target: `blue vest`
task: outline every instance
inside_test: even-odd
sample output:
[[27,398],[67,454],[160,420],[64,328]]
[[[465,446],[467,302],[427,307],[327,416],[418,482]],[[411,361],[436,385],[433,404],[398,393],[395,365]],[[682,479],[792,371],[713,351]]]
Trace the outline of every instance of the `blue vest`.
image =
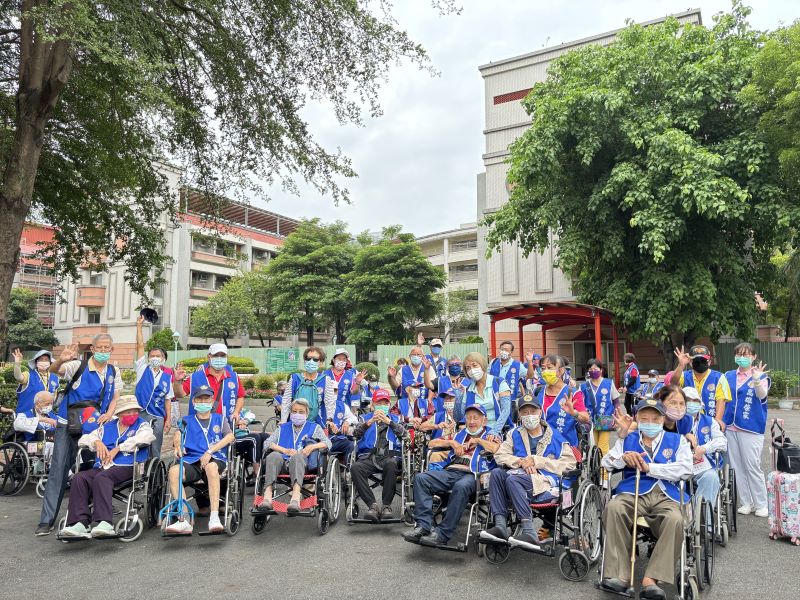
[[[443,408],[441,410],[437,410],[434,414],[434,424],[437,425],[446,422],[446,413]],[[429,432],[431,440],[440,438],[443,433],[441,429],[435,429]]]
[[62,400],[58,410],[58,416],[65,421],[68,416],[68,406],[83,402],[92,402],[99,403],[101,415],[107,411],[114,394],[116,370],[113,365],[107,364],[105,370],[106,384],[104,397],[100,398],[103,388],[103,383],[97,371],[90,371],[88,363],[80,378],[80,383],[74,387]]
[[145,370],[135,389],[135,394],[140,407],[149,414],[156,417],[165,417],[165,404],[166,398],[172,384],[172,375],[162,371],[157,387],[155,384],[155,378],[152,369],[148,366]]
[[[698,445],[704,445],[708,443],[712,440],[712,435],[711,433],[714,420],[710,415],[700,414],[697,421],[692,420],[691,432],[696,436]],[[717,469],[718,465],[713,455],[709,454],[705,455],[705,456],[713,467]]]
[[[110,450],[114,449],[128,438],[134,436],[140,427],[145,422],[140,416],[133,425],[119,433],[119,421],[116,417],[101,427],[102,431],[101,438],[104,445]],[[111,462],[118,466],[129,466],[134,464],[134,453],[119,451]],[[136,454],[137,463],[143,462],[149,458],[149,452],[144,448],[140,448]],[[95,468],[99,468],[103,465],[100,459],[96,458],[94,465]]]
[[[560,459],[563,453],[563,444],[569,442],[557,431],[551,428],[552,435],[550,442],[545,449],[543,456],[549,458],[557,460]],[[524,444],[523,435],[528,437],[528,434],[524,427],[517,427],[512,431],[513,450],[514,456],[521,458],[529,456]],[[547,478],[550,482],[552,487],[558,488],[561,478],[555,473],[538,468],[538,472]],[[564,481],[564,487],[570,487],[573,482],[570,478]],[[530,448],[530,455],[536,455],[537,448]]]
[[[359,455],[368,453],[377,446],[377,432],[378,424],[375,422],[367,428],[362,437],[358,440],[357,451],[358,456]],[[387,427],[386,432],[388,440],[388,450],[399,451],[401,444],[395,435],[391,427]],[[401,419],[398,415],[392,414],[388,414],[389,418],[395,423],[399,423]],[[362,416],[364,423],[368,421],[374,416],[374,412]]]
[[433,367],[437,377],[447,376],[447,361],[440,353],[439,357],[435,357],[431,354],[426,354],[426,358],[431,362],[431,366]]
[[[317,423],[307,420],[302,429],[295,436],[294,428],[291,422],[287,422],[280,425],[278,441],[278,445],[284,448],[291,448],[299,452],[304,448],[306,440],[310,439],[314,441],[313,435],[317,427]],[[288,459],[289,455],[283,454],[283,459]]]
[[[510,397],[513,402],[517,399],[519,392],[519,384],[522,373],[523,365],[519,361],[511,359],[508,369],[504,378],[509,386],[511,393]],[[489,374],[494,376],[499,377],[502,366],[500,359],[498,358],[493,360],[489,368]]]
[[685,435],[691,432],[694,422],[693,417],[687,414],[675,423],[676,428],[676,432],[681,435]]
[[[499,389],[500,385],[503,380],[499,377],[492,376],[491,388],[493,392],[494,417],[494,421],[497,422],[500,416],[501,409],[499,399]],[[467,388],[465,398],[466,398],[464,408],[466,408],[476,403],[476,390]],[[484,388],[484,395],[486,392],[486,388]],[[511,418],[509,414],[509,421]],[[471,385],[474,382],[470,382]]]
[[[336,398],[337,406],[341,403],[349,405],[353,402],[352,398],[351,387],[359,371],[353,369],[345,370],[337,383],[333,373],[332,369],[328,369],[322,374],[331,380],[336,390]],[[360,400],[358,397],[354,403],[359,404]],[[319,410],[324,411],[323,406]]]
[[[219,395],[219,399],[223,408],[222,413],[227,419],[231,419],[237,402],[239,382],[238,377],[230,365],[226,365],[225,370],[227,374],[226,378],[220,380],[220,385],[222,389]],[[213,389],[205,372],[209,366],[208,363],[204,363],[191,375],[190,386],[191,392],[201,385],[205,385]],[[188,415],[191,416],[195,414],[193,403],[190,401],[189,406]],[[217,394],[214,397],[216,403]],[[214,411],[216,414],[216,405]]]
[[[720,380],[724,376],[718,371],[710,370],[704,382],[703,389],[698,391],[703,402],[705,413],[712,416],[716,416],[716,402],[715,395],[717,386]],[[696,388],[692,371],[688,370],[684,372],[684,387],[689,387]]]
[[640,384],[640,378],[638,374],[635,378],[632,378],[632,371],[635,369],[638,373],[638,368],[635,363],[631,363],[626,369],[623,378],[623,382],[624,386],[627,390],[627,393],[632,394],[636,392],[639,388]]
[[[731,390],[733,398],[731,402],[727,403],[725,412],[723,416],[723,422],[727,425],[733,425],[739,429],[752,433],[763,434],[766,429],[767,414],[768,410],[767,397],[762,401],[755,395],[755,385],[751,376],[737,389],[737,370],[728,371],[725,375]],[[768,377],[767,385],[771,387],[771,381]]]
[[[192,415],[182,418],[186,426],[185,449],[185,462],[194,463],[200,460],[203,455],[211,446],[220,442],[224,437],[222,433],[224,421],[223,416],[217,413],[212,413],[208,421],[208,428],[204,429],[201,423],[205,423],[196,415]],[[227,461],[227,455],[223,449],[213,454],[213,458],[225,462]]]
[[[494,459],[488,460],[482,453],[482,447],[478,445],[472,454],[469,466],[471,472],[475,474],[479,474],[490,471],[497,466]],[[441,470],[451,463],[456,454],[451,449],[447,456],[442,462],[431,463],[430,470]],[[454,437],[454,441],[459,444],[463,444],[468,435],[467,430],[462,428]],[[488,428],[484,428],[480,438],[487,439],[489,432]]]
[[327,415],[327,409],[324,403],[320,406],[320,417],[324,425],[331,420],[337,428],[341,428],[342,423],[345,417],[345,409],[347,405],[342,400],[338,399],[336,401],[334,415]]
[[432,407],[428,406],[427,390],[424,386],[424,366],[421,367],[417,376],[415,377],[410,366],[404,365],[401,371],[401,376],[402,380],[401,387],[401,394],[398,398],[397,406],[404,418],[408,418],[413,417],[414,407],[408,396],[406,388],[417,384],[421,384],[420,391],[420,395],[416,402],[421,417],[424,417],[433,412]]
[[602,378],[596,393],[593,385],[589,382],[581,383],[581,391],[584,393],[585,405],[590,416],[593,418],[599,415],[604,416],[614,415],[614,404],[611,396],[612,392],[612,381],[607,378]]
[[316,422],[322,427],[326,426],[321,416],[325,387],[325,374],[320,374],[313,381],[306,379],[301,373],[293,373],[289,380],[286,398],[290,403],[297,398],[302,398],[307,400],[309,404],[309,411],[308,420]]
[[[552,404],[547,409],[544,415],[546,423],[560,433],[568,442],[571,446],[576,447],[579,445],[576,425],[577,423],[576,419],[564,411],[561,405],[562,401],[567,399],[569,392],[569,387],[564,385]],[[537,399],[541,406],[544,406],[545,387],[543,387],[539,392]]]
[[41,391],[48,391],[54,394],[58,388],[59,384],[58,376],[52,373],[47,373],[47,389],[37,371],[29,371],[27,385],[23,388],[22,383],[18,386],[16,391],[18,399],[15,412],[19,414],[25,414],[26,417],[31,418],[35,416],[35,407],[34,398],[37,393]]
[[[635,452],[640,453],[646,463],[665,464],[676,462],[677,454],[682,438],[680,434],[664,431],[661,440],[655,451],[653,458],[648,455],[641,443],[640,434],[635,432],[625,438],[623,448],[624,452]],[[623,479],[614,491],[614,495],[635,493],[635,470],[626,467],[623,471]],[[642,471],[640,475],[639,491],[641,495],[649,493],[658,484],[659,480]],[[664,485],[666,495],[675,502],[680,502],[680,489],[677,483],[666,480],[661,480]],[[690,498],[688,487],[684,492],[684,501],[688,502]]]

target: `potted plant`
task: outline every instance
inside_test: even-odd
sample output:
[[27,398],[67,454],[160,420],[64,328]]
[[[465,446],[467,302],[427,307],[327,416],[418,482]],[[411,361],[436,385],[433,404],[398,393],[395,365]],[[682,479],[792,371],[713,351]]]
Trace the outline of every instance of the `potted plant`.
[[790,399],[789,394],[792,389],[800,385],[800,377],[799,373],[775,370],[769,373],[772,382],[769,393],[770,396],[778,398],[778,404],[780,409],[785,410],[791,410],[794,404],[794,400]]

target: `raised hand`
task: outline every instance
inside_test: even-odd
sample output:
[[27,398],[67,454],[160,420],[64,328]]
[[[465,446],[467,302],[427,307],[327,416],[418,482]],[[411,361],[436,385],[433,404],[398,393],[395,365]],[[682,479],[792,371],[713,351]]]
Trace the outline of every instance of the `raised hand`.
[[618,406],[615,411],[613,418],[614,422],[619,434],[626,434],[631,427],[634,421],[633,417],[625,412],[621,406]]
[[136,320],[137,326],[141,326],[144,322],[145,320],[143,315],[142,317],[141,313]]
[[571,397],[567,397],[562,403],[562,409],[568,414],[572,415],[575,411],[573,403]]
[[422,332],[418,332],[417,340],[417,344],[420,345],[424,345],[425,343],[425,337],[423,333]]
[[424,367],[426,370],[430,368],[431,368],[431,361],[425,356],[423,356],[422,359],[422,363]]
[[387,370],[388,376],[392,378],[395,378],[397,374],[397,369],[394,367],[389,367]]
[[766,369],[767,365],[761,361],[756,365],[754,365],[753,370],[753,376],[755,379],[759,379],[770,372]]
[[533,352],[526,352],[524,357],[527,364],[531,366],[533,359]]
[[174,377],[176,380],[181,381],[186,378],[186,371],[182,363],[178,363],[174,371]]
[[22,362],[23,356],[22,352],[19,348],[15,348],[13,352],[13,355],[15,364],[19,364]]
[[61,363],[66,362],[73,360],[77,357],[77,344],[73,344],[65,347],[62,351],[60,358]]
[[355,380],[358,385],[359,384],[363,381],[367,374],[367,370],[363,370],[357,373]]
[[689,356],[685,351],[684,346],[680,346],[682,347],[674,349],[674,353],[678,361],[678,365],[682,367],[682,368],[689,364],[691,360]]

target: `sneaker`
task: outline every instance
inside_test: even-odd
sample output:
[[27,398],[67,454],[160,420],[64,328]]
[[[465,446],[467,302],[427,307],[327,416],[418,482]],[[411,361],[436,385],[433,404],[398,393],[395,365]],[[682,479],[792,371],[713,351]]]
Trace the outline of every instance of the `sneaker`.
[[101,521],[91,529],[91,538],[98,538],[116,536],[117,534],[113,526],[109,523],[105,521]]
[[448,540],[443,537],[438,530],[433,530],[429,535],[423,536],[419,539],[420,544],[433,547],[439,546],[443,546],[447,544]]
[[219,518],[219,514],[212,514],[209,519],[208,526],[208,531],[214,533],[221,532],[225,529]]
[[490,528],[479,533],[479,539],[483,541],[496,542],[506,542],[508,539],[507,529],[496,526]]
[[88,539],[91,537],[90,530],[88,527],[79,522],[72,525],[73,526],[66,527],[62,530],[61,535],[62,537],[71,538],[77,538]]
[[515,546],[537,550],[541,548],[541,542],[528,533],[523,532],[519,534],[509,537],[508,541],[511,546]]
[[192,533],[193,527],[191,523],[187,520],[182,517],[180,519],[174,522],[170,525],[166,527],[166,533],[180,535],[189,535]]
[[423,537],[429,535],[430,531],[421,527],[417,527],[412,530],[402,534],[403,538],[407,541],[413,542],[417,542]]
[[752,506],[748,505],[743,505],[737,510],[738,514],[747,515],[751,514],[753,510]]
[[47,523],[40,523],[35,531],[35,536],[46,536],[50,534],[53,529],[53,526]]
[[769,513],[767,507],[764,507],[756,509],[754,513],[756,517],[759,517],[763,518],[768,517]]
[[393,511],[391,507],[389,506],[384,505],[381,510],[380,517],[382,519],[389,519],[393,518]]
[[377,504],[372,504],[368,511],[365,514],[365,519],[372,522],[377,522],[380,518],[379,514],[379,510]]

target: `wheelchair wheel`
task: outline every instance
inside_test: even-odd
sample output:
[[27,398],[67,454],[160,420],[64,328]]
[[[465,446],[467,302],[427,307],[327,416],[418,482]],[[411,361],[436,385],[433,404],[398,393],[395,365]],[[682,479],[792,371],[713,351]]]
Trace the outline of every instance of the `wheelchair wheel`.
[[[598,486],[590,482],[586,483],[578,491],[578,503],[575,519],[579,541],[579,548],[591,565],[599,559],[601,551],[600,535],[602,515],[602,501]],[[571,579],[565,575],[566,579]]]
[[234,477],[228,479],[228,498],[229,504],[226,508],[226,515],[225,530],[230,537],[236,535],[241,527],[244,497],[244,465],[241,457],[237,456],[234,459]]
[[569,581],[577,582],[585,579],[590,569],[590,562],[588,557],[582,551],[567,549],[560,555],[558,566],[563,577]]
[[490,564],[497,565],[502,564],[506,562],[510,553],[510,547],[505,545],[493,544],[485,544],[485,557]]
[[681,596],[682,600],[699,600],[700,596],[700,590],[695,576],[692,575],[688,577],[687,576],[683,592]]
[[27,453],[21,444],[14,442],[8,442],[0,446],[0,496],[12,496],[17,494],[24,488],[28,481],[30,474],[30,465]]
[[709,523],[707,514],[709,507],[708,502],[702,501],[700,509],[699,542],[698,573],[698,585],[700,589],[711,585],[713,577],[714,559],[714,551],[713,514],[711,523]]
[[734,534],[738,531],[737,520],[737,514],[738,514],[736,506],[738,495],[738,488],[736,478],[735,470],[731,468],[729,471],[729,489],[726,509],[728,512],[728,526],[730,534]]
[[277,427],[278,423],[278,419],[276,415],[271,417],[267,418],[264,422],[262,429],[262,433],[273,433]]
[[258,535],[264,532],[265,526],[269,519],[269,515],[257,515],[253,517],[251,524],[251,530],[254,535]]
[[144,489],[145,507],[145,516],[148,528],[154,527],[158,524],[159,510],[166,504],[165,500],[166,496],[166,468],[164,464],[161,460],[156,458],[147,462],[145,473],[145,485]]
[[595,446],[592,446],[589,451],[587,459],[586,468],[588,470],[587,479],[597,486],[600,486],[602,477],[601,468],[601,453],[599,447]]
[[403,521],[404,525],[412,527],[415,525],[415,520],[414,515],[412,510],[407,507],[404,507],[403,512]]
[[317,516],[317,524],[320,535],[325,535],[328,531],[330,527],[330,518],[327,509],[323,508],[319,512]]
[[38,498],[43,499],[46,487],[47,481],[47,477],[41,477],[37,482],[35,492]]
[[326,499],[326,505],[330,513],[330,520],[332,524],[336,523],[339,517],[341,502],[341,472],[339,462],[336,457],[331,457],[328,462],[327,468],[325,488]]
[[144,528],[144,523],[142,519],[139,519],[137,514],[132,515],[134,516],[122,517],[117,523],[115,528],[121,542],[132,542],[139,538],[143,532]]

